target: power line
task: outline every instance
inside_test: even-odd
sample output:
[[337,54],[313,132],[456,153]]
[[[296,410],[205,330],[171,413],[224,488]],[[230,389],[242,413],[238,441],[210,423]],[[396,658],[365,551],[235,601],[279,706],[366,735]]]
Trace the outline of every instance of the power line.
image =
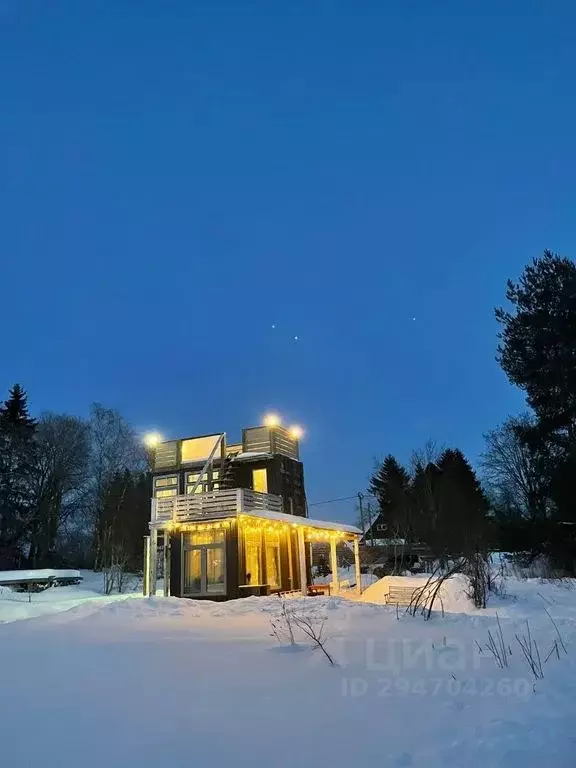
[[343,501],[356,500],[358,499],[358,495],[356,494],[352,496],[343,497],[310,503],[309,502],[308,506],[316,506],[330,503],[334,503]]

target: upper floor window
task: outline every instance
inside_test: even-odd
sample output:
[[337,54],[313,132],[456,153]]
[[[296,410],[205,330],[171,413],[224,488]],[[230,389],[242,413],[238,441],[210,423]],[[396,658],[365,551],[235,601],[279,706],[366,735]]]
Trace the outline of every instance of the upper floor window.
[[176,496],[178,492],[178,477],[175,475],[168,475],[154,478],[154,496],[157,498],[162,498]]
[[212,490],[218,490],[219,486],[219,470],[212,470],[212,488],[210,489],[209,485],[208,473],[204,473],[202,477],[202,481],[196,484],[200,477],[200,473],[194,472],[190,472],[186,474],[186,493],[189,494],[193,493],[200,494]]
[[171,475],[169,476],[163,476],[155,478],[154,484],[156,488],[166,487],[173,486],[177,486],[177,475]]
[[173,497],[177,495],[177,488],[167,488],[165,489],[159,489],[155,491],[155,497],[158,498]]
[[261,469],[255,469],[252,471],[253,489],[254,491],[262,493],[268,493],[267,472],[266,467]]

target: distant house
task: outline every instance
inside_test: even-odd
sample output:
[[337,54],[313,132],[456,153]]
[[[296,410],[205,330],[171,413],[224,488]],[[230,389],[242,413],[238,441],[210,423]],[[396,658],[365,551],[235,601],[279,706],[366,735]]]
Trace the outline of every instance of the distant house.
[[[158,570],[164,572],[164,595],[217,600],[298,590],[308,595],[311,578],[310,542],[324,541],[329,543],[331,565],[337,564],[336,547],[339,542],[350,541],[354,550],[358,589],[360,589],[358,542],[361,531],[354,526],[308,519],[303,468],[299,455],[299,440],[290,431],[279,426],[259,426],[243,429],[241,442],[228,443],[225,432],[161,442],[153,450],[153,494],[144,586],[145,594],[156,594]],[[338,590],[338,568],[333,567],[333,589]]]
[[378,514],[376,518],[367,528],[361,539],[361,544],[371,545],[373,541],[388,539],[389,527],[381,514]]

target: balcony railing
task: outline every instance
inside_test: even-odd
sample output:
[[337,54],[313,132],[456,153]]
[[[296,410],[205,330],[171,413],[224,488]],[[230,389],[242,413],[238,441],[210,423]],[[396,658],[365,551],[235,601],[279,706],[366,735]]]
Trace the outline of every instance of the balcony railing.
[[152,500],[152,523],[171,522],[186,522],[199,519],[214,518],[239,514],[248,514],[253,511],[264,510],[279,512],[283,511],[282,497],[276,495],[256,492],[248,489],[229,489],[209,492],[201,494],[189,494]]

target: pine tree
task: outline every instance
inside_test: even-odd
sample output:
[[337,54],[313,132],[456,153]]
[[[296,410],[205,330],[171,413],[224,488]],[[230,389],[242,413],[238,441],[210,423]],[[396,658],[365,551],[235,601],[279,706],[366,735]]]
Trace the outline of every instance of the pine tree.
[[563,566],[569,562],[572,573],[576,568],[576,535],[568,524],[576,521],[576,506],[574,502],[573,479],[576,469],[576,262],[545,250],[543,256],[527,266],[517,283],[508,280],[506,296],[513,310],[496,309],[496,317],[501,326],[498,360],[511,382],[526,392],[527,400],[535,415],[535,426],[523,432],[522,436],[536,460],[540,484],[548,496],[542,500],[546,519],[536,521],[534,531],[526,531],[530,538],[554,561]]
[[517,284],[508,280],[506,297],[512,305],[512,313],[501,308],[496,310],[496,317],[502,328],[499,336],[498,361],[511,382],[525,391],[529,404],[534,411],[541,429],[548,434],[558,432],[568,434],[570,441],[576,440],[576,262],[545,250],[542,258],[533,260],[525,269]]
[[20,564],[23,557],[27,531],[27,519],[30,506],[30,480],[33,472],[34,456],[34,434],[37,422],[29,416],[26,394],[20,385],[16,384],[10,391],[8,399],[0,406],[0,567],[8,567]]

